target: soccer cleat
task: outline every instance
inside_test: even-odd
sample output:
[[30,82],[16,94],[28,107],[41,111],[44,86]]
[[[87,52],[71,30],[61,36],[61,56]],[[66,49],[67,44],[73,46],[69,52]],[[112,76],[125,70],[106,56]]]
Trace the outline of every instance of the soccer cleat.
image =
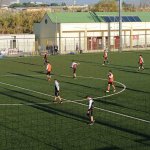
[[89,123],[89,125],[93,125],[95,123]]
[[95,121],[94,119],[93,122],[90,122],[89,125],[93,125]]
[[110,91],[107,90],[106,92],[108,93]]
[[62,104],[64,102],[61,101],[58,103]]

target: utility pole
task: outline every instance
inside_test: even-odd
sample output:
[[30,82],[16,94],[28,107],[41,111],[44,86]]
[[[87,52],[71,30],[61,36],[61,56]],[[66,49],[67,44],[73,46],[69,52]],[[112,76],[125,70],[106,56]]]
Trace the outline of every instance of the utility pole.
[[120,38],[119,43],[119,50],[121,53],[122,49],[122,0],[119,0],[119,40]]

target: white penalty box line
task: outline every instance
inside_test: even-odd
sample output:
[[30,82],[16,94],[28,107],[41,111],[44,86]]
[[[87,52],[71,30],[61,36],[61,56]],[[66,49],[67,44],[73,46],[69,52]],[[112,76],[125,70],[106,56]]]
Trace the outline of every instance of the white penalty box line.
[[[147,123],[150,123],[150,121],[148,120],[143,119],[135,117],[120,113],[113,111],[112,111],[105,109],[97,107],[94,107],[95,109],[110,113],[121,116],[132,119]],[[14,85],[3,82],[0,82],[0,84],[8,86],[13,87],[27,91],[42,95],[43,95],[54,98],[54,97],[55,96],[51,95],[37,91],[29,89]],[[13,103],[11,104],[0,104],[0,106],[19,106],[28,105],[28,106],[32,105],[30,106],[35,105],[44,105],[53,104],[52,102],[49,102],[45,103],[20,103],[16,104],[18,103],[14,104]],[[122,85],[123,86],[123,90],[119,91],[119,92],[108,95],[103,96],[99,97],[96,97],[92,99],[101,99],[107,97],[108,97],[122,93],[124,90],[125,92],[126,87],[125,85],[119,82],[115,81],[117,83]],[[68,102],[84,106],[88,106],[88,105],[81,103],[80,102],[80,101],[84,101],[87,99],[75,100],[70,100],[61,98],[65,101],[63,102],[66,103]],[[105,79],[99,78],[89,77],[78,76],[78,77],[85,78],[91,78],[96,79],[107,80]],[[67,76],[65,77],[69,77],[71,76]],[[66,75],[61,75],[64,76]]]

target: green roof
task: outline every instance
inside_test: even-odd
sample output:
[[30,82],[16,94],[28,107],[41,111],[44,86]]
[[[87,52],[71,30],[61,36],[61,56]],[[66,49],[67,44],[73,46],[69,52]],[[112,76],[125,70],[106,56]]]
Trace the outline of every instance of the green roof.
[[[55,23],[90,23],[105,22],[102,17],[103,16],[118,16],[118,12],[62,12],[64,13],[57,12],[55,13],[47,12],[47,14],[52,22]],[[150,12],[122,12],[122,15],[125,16],[138,16],[141,20],[143,22],[150,22]]]
[[89,12],[72,12],[56,13],[51,13],[49,12],[47,13],[52,22],[54,23],[58,22],[56,23],[91,23],[96,22],[100,22],[103,20],[98,20],[100,19],[96,17]]

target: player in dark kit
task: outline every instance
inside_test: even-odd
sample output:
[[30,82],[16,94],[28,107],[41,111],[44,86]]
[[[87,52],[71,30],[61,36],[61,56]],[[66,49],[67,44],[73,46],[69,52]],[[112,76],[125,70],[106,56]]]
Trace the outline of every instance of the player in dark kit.
[[57,79],[55,79],[54,83],[55,81],[55,98],[53,102],[57,102],[57,99],[60,100],[58,102],[61,103],[62,103],[62,102],[61,98],[59,94],[60,94],[60,88],[59,83]]
[[93,125],[95,121],[93,117],[94,104],[94,100],[89,96],[86,96],[86,97],[89,102],[88,107],[87,116],[89,117],[90,121],[89,125]]

